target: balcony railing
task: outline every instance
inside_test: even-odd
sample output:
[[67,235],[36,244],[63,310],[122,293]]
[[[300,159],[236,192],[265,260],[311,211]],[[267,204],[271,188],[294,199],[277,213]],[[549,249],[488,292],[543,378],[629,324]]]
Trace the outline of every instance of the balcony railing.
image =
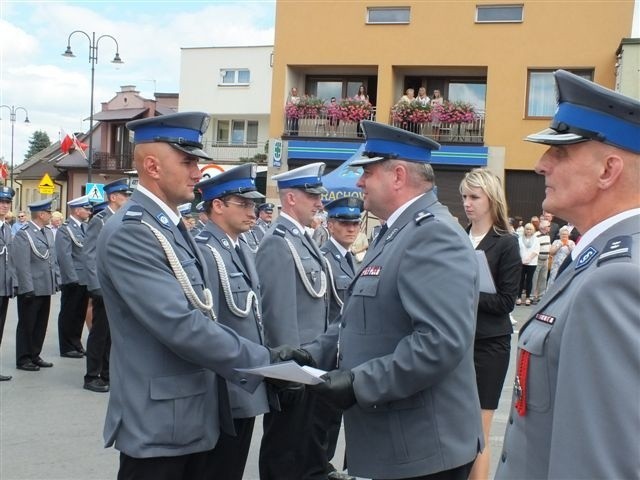
[[[395,121],[390,114],[389,124],[424,136],[428,136],[441,143],[465,143],[484,144],[485,113],[477,113],[473,121],[465,123],[453,123],[433,121],[423,123],[403,122]],[[285,118],[285,129],[283,136],[355,138],[363,137],[358,122],[345,121],[330,117],[326,113],[322,112],[311,117],[291,118]],[[374,109],[369,119],[375,121],[376,113]]]
[[267,156],[265,152],[266,142],[259,142],[251,144],[232,144],[216,142],[205,142],[204,146],[204,150],[212,157],[214,162],[227,163],[231,163],[241,161],[252,161],[258,163],[265,163]]
[[99,170],[116,171],[125,171],[133,169],[133,156],[131,153],[123,154],[115,154],[107,152],[95,152],[93,156],[93,169]]
[[484,144],[484,136],[485,118],[484,114],[476,114],[476,118],[472,122],[464,123],[429,122],[423,123],[403,122],[395,121],[390,117],[390,124],[399,128],[432,138],[441,143],[469,143]]
[[[286,113],[284,118],[285,122],[285,128],[284,135],[293,136],[316,137],[326,137],[357,138],[363,136],[359,126],[359,122],[349,121],[336,118],[324,112],[321,112],[310,117],[292,118],[287,118]],[[376,117],[375,107],[373,107],[368,120],[375,121]]]

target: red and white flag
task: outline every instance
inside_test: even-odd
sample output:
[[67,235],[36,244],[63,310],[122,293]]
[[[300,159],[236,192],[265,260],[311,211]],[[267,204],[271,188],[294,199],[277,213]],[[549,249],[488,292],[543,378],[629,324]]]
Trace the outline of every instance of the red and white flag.
[[60,147],[62,152],[69,155],[71,149],[78,149],[82,155],[86,158],[84,152],[88,147],[88,145],[78,141],[74,134],[68,134],[61,128],[61,135],[62,139],[60,143]]
[[6,162],[0,162],[0,178],[6,180],[10,177],[9,172],[8,166]]

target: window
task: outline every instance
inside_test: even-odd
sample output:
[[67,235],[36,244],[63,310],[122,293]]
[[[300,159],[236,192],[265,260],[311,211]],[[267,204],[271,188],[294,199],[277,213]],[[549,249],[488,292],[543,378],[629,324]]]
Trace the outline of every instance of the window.
[[246,69],[221,69],[220,74],[221,80],[220,85],[228,86],[229,85],[248,85],[250,82],[250,70]]
[[[556,69],[550,69],[546,70],[528,70],[527,106],[526,117],[553,117],[557,105],[556,98],[556,91],[553,73]],[[585,69],[581,70],[568,70],[573,73],[589,80],[593,80],[593,70]]]
[[410,23],[410,7],[367,7],[367,24],[406,24]]
[[217,120],[217,132],[216,141],[218,145],[255,145],[258,141],[258,121],[232,120]]
[[453,101],[460,101],[472,104],[475,108],[477,113],[484,113],[485,111],[486,83],[484,82],[451,81],[448,86],[448,100]]
[[519,23],[523,21],[523,5],[476,5],[476,23]]

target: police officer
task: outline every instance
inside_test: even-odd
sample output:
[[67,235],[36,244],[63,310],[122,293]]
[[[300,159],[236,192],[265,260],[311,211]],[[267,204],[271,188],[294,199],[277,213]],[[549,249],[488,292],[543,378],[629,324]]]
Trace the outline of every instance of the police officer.
[[640,273],[640,102],[559,69],[554,74],[558,95],[558,106],[549,129],[528,136],[525,140],[549,146],[534,168],[545,180],[544,210],[567,220],[583,235],[555,280],[520,331],[514,395],[496,478],[638,478],[640,465],[638,453],[640,370],[640,349],[638,344]]
[[87,226],[87,232],[83,249],[88,292],[91,299],[93,322],[87,338],[86,359],[86,372],[84,376],[84,389],[99,393],[109,392],[109,357],[111,342],[108,321],[96,269],[96,261],[98,237],[106,221],[128,201],[131,191],[126,178],[122,178],[104,185],[103,191],[108,201],[93,206],[93,215]]
[[60,309],[58,319],[58,331],[60,356],[70,358],[81,358],[85,355],[81,340],[88,305],[87,278],[84,263],[84,252],[83,248],[86,235],[86,222],[91,214],[91,203],[87,195],[73,199],[67,203],[71,213],[55,235],[55,246],[61,281],[61,292]]
[[52,200],[46,199],[28,205],[31,215],[31,220],[23,225],[16,234],[13,241],[14,260],[18,285],[17,300],[18,322],[16,333],[16,362],[18,370],[35,371],[53,366],[51,362],[44,361],[40,356],[47,330],[51,297],[58,289],[58,276],[56,264],[56,252],[54,244],[53,234],[47,226],[50,220]]
[[[1,345],[8,307],[9,299],[14,296],[14,287],[17,287],[14,276],[15,276],[14,262],[11,244],[12,239],[11,230],[11,226],[5,222],[5,217],[11,208],[12,200],[15,194],[14,190],[10,187],[1,185],[0,190],[0,345]],[[13,377],[0,374],[0,381],[9,381]]]
[[[214,308],[218,322],[229,327],[243,337],[259,344],[263,343],[260,297],[260,286],[253,256],[240,239],[241,234],[248,231],[255,219],[255,201],[265,198],[255,188],[256,164],[247,163],[196,184],[196,188],[201,191],[205,210],[209,220],[196,238],[207,265],[209,283],[216,293],[214,297]],[[265,384],[261,383],[252,394],[232,384],[228,385],[229,394],[236,436],[222,433],[214,450],[213,457],[214,470],[217,478],[242,480],[251,441],[255,417],[269,411],[269,406]]]
[[195,225],[190,232],[194,237],[197,236],[207,223],[208,219],[204,210],[204,203],[205,202],[201,201],[197,203],[195,208],[198,213],[198,217]]
[[250,376],[235,369],[263,366],[275,361],[296,358],[292,348],[268,349],[243,338],[227,327],[213,320],[213,296],[207,284],[207,267],[198,247],[181,222],[177,206],[194,199],[194,187],[201,177],[197,161],[210,158],[202,149],[202,134],[208,129],[209,115],[198,112],[184,112],[128,122],[127,126],[134,134],[134,163],[139,176],[139,184],[127,205],[119,210],[104,226],[98,240],[97,255],[97,271],[111,330],[110,391],[104,434],[106,446],[114,445],[121,452],[118,479],[209,479],[218,477],[209,467],[212,453],[222,427],[229,424],[224,406],[228,401],[221,378],[233,383],[252,393],[261,382],[260,377]]
[[[330,290],[323,255],[305,230],[318,210],[322,209],[321,195],[326,192],[322,184],[323,163],[314,163],[273,176],[278,186],[282,212],[262,240],[256,256],[256,264],[262,287],[263,317],[266,343],[270,346],[289,344],[297,347],[308,344],[325,331],[328,323],[329,297]],[[279,396],[281,411],[264,414],[264,434],[261,444],[259,466],[261,480],[276,480],[326,479],[328,460],[325,442],[326,436],[324,421],[316,415],[316,398],[305,391],[284,390]]]
[[[330,235],[328,239],[321,248],[329,267],[332,290],[330,309],[330,322],[335,322],[339,316],[347,294],[348,287],[355,275],[354,259],[350,250],[358,235],[363,207],[363,201],[354,197],[342,197],[325,205],[325,210],[327,214],[327,228]],[[332,459],[334,455],[342,420],[342,410],[324,401],[326,413],[323,417],[327,419],[328,457]],[[339,480],[347,478],[355,478],[334,470],[328,473],[329,480]]]
[[260,242],[269,228],[271,224],[273,216],[273,212],[275,207],[273,203],[267,202],[261,204],[257,206],[258,216],[255,225],[253,229],[254,234],[258,240]]
[[429,162],[431,151],[440,147],[430,139],[397,128],[368,121],[362,121],[366,138],[363,157],[351,163],[365,169],[357,184],[364,192],[364,208],[386,222],[352,282],[338,323],[332,325],[328,333],[306,348],[322,369],[338,368],[325,375],[326,382],[312,389],[344,411],[349,474],[374,479],[466,479],[483,441],[482,427],[473,360],[475,317],[478,299],[478,273],[475,255],[464,231],[444,206],[439,203],[433,191],[434,175]]

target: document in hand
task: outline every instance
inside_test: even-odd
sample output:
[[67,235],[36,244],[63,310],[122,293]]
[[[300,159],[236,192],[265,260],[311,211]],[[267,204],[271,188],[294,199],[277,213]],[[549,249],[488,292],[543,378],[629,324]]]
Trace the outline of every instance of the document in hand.
[[260,376],[310,385],[318,384],[325,382],[320,377],[328,372],[308,366],[300,366],[293,361],[287,361],[266,366],[245,369],[241,368],[235,369],[238,371]]
[[495,294],[496,290],[492,275],[489,267],[485,252],[481,250],[475,250],[479,266],[480,276],[480,280],[479,291],[484,293]]

